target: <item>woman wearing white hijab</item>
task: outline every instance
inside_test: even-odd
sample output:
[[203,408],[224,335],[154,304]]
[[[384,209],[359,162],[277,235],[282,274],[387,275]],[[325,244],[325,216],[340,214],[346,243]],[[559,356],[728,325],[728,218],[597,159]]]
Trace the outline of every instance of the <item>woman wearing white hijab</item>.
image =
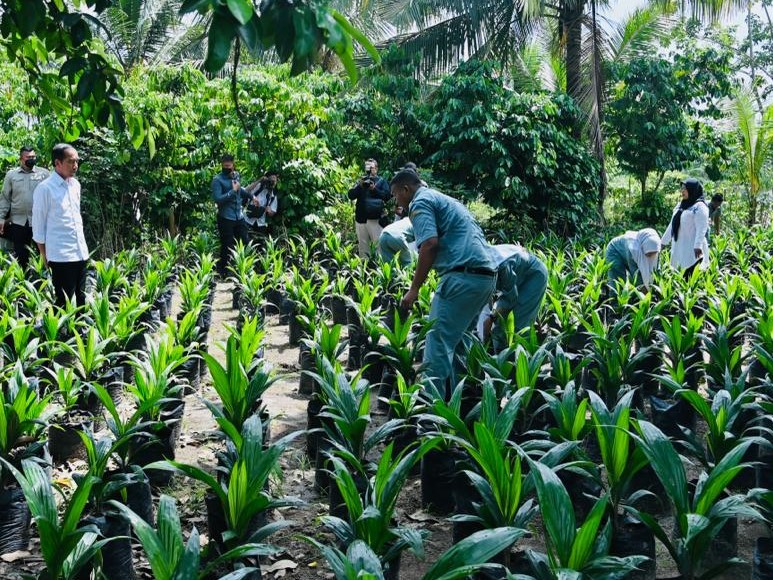
[[608,273],[608,279],[613,288],[616,280],[628,278],[638,285],[643,284],[647,289],[651,285],[654,272],[657,268],[659,255],[661,247],[659,234],[651,227],[637,231],[629,231],[624,234],[613,239],[608,245],[606,251],[606,259],[610,266]]

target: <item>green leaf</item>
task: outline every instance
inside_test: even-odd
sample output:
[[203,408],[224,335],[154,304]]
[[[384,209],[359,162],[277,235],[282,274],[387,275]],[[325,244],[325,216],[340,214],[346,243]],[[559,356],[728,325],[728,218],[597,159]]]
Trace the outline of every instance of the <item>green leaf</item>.
[[652,424],[646,421],[639,421],[637,425],[640,436],[640,447],[649,460],[653,469],[665,488],[668,496],[674,503],[678,512],[683,513],[689,512],[689,501],[686,474],[681,460],[668,437]]
[[250,21],[254,14],[254,10],[250,0],[227,0],[228,7],[232,15],[238,20],[241,25],[245,25]]
[[608,499],[605,495],[597,501],[586,520],[577,532],[571,551],[571,555],[568,562],[568,567],[574,570],[581,570],[587,563],[589,558],[593,552],[593,548],[598,536],[598,530],[608,505]]
[[344,30],[347,33],[362,46],[375,62],[378,65],[381,61],[380,54],[376,48],[364,34],[356,28],[339,12],[335,10],[331,10],[331,14],[336,21]]
[[472,567],[476,567],[487,562],[493,557],[509,547],[525,534],[525,530],[509,527],[480,531],[475,533],[456,544],[444,553],[423,577],[423,580],[451,580],[469,575]]
[[552,469],[538,462],[530,462],[538,495],[540,511],[542,515],[546,530],[556,551],[559,562],[565,565],[569,561],[574,543],[576,531],[574,509],[565,487]]
[[217,72],[221,70],[229,58],[232,42],[236,34],[238,26],[234,18],[229,14],[225,14],[220,11],[216,11],[213,15],[208,37],[208,49],[204,65],[206,70],[210,72]]

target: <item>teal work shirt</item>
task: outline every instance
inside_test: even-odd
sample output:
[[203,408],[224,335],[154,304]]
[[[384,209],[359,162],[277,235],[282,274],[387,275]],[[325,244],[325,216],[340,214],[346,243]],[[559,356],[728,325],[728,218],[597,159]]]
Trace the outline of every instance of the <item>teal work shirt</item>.
[[641,277],[639,274],[638,266],[632,255],[628,245],[629,240],[623,234],[612,239],[609,243],[606,250],[606,259],[610,265],[608,276],[610,280],[624,279],[627,277],[636,284],[641,284]]
[[460,266],[485,269],[494,271],[496,267],[488,252],[487,245],[482,231],[468,210],[459,201],[427,187],[421,187],[416,192],[409,206],[409,215],[413,228],[417,247],[421,247],[422,243],[434,237],[438,237],[438,251],[433,266],[441,276]]
[[519,284],[523,285],[533,270],[537,267],[538,259],[530,254],[520,246],[510,244],[491,247],[490,252],[497,268],[497,277],[496,290],[499,294],[496,307],[497,311],[510,311],[515,310],[519,294]]
[[245,216],[243,206],[245,202],[253,198],[242,186],[234,192],[231,178],[225,175],[221,172],[216,175],[212,182],[212,198],[216,203],[218,207],[218,217],[229,220],[236,221],[244,220]]

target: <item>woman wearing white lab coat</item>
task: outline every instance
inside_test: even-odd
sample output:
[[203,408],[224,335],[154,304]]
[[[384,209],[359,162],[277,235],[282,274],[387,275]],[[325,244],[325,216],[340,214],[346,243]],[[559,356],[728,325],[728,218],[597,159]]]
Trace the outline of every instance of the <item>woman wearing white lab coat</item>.
[[706,235],[709,225],[709,210],[704,198],[702,185],[697,179],[691,178],[684,181],[681,189],[682,199],[675,209],[671,220],[661,240],[661,245],[671,244],[671,265],[675,268],[682,269],[686,278],[690,277],[696,266],[702,270],[706,268],[709,262],[708,245]]

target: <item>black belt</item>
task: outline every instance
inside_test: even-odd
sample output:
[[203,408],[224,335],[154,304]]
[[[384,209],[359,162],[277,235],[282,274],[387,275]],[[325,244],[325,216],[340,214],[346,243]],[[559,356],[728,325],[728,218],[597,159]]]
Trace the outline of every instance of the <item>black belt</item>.
[[457,272],[473,274],[482,275],[492,277],[496,277],[497,273],[496,271],[491,270],[484,268],[471,267],[463,266],[458,266],[451,269],[450,272]]

